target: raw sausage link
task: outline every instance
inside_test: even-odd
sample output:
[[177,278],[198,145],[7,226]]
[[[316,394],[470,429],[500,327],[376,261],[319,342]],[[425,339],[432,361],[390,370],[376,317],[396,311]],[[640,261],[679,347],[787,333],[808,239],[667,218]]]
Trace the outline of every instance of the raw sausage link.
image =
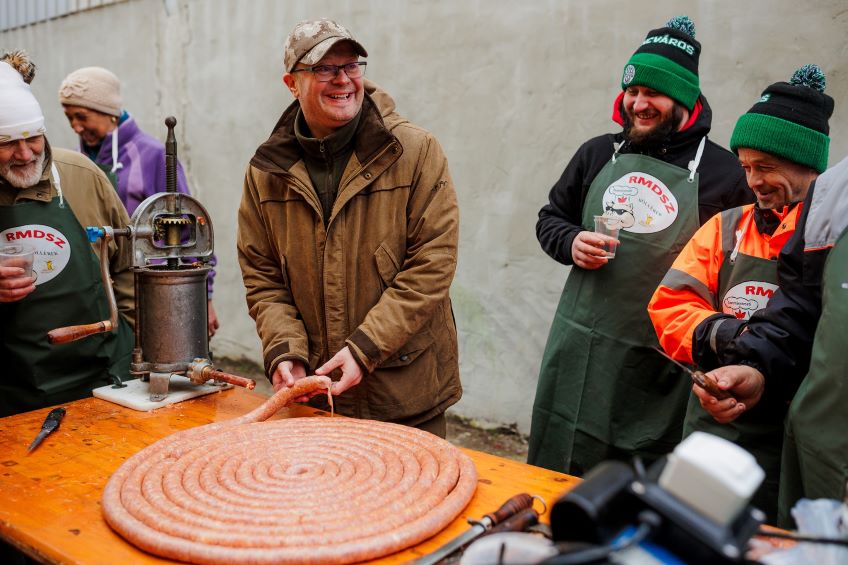
[[110,526],[134,545],[156,555],[198,564],[349,563],[373,559],[405,549],[436,534],[456,518],[472,497],[476,487],[476,471],[470,459],[451,444],[431,434],[405,426],[366,420],[318,417],[264,421],[295,398],[330,386],[327,377],[306,377],[290,389],[284,388],[255,410],[236,419],[177,432],[145,448],[125,462],[110,478],[103,495],[103,513]]

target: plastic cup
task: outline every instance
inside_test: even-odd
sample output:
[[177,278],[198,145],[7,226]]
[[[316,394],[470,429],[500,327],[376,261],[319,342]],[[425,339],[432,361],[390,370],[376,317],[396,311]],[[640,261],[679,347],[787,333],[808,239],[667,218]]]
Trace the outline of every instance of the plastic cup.
[[20,243],[12,243],[0,245],[0,266],[7,267],[16,267],[25,269],[24,276],[32,278],[33,274],[32,270],[35,251],[33,247],[29,245]]
[[[611,239],[618,240],[621,225],[621,221],[619,218],[607,216],[594,216],[595,229],[595,233],[611,237]],[[608,259],[615,258],[616,250],[618,244],[614,241],[605,241],[604,245],[605,251],[605,257]]]

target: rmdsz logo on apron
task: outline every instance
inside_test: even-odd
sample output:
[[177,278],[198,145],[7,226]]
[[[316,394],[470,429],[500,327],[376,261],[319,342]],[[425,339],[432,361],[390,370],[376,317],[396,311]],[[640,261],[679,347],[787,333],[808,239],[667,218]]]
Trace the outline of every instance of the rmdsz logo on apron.
[[37,224],[31,224],[22,226],[10,228],[0,232],[0,240],[4,243],[16,242],[31,245],[35,250],[35,255],[33,263],[33,274],[36,279],[35,284],[40,285],[53,279],[67,266],[71,255],[71,249],[66,237],[59,231],[49,226]]
[[752,314],[761,309],[765,308],[774,293],[779,287],[775,284],[757,281],[745,281],[730,288],[724,296],[722,302],[722,312],[733,315],[738,319],[749,320]]
[[603,195],[603,215],[621,218],[623,230],[634,233],[654,233],[662,231],[671,225],[678,216],[679,208],[675,197],[664,183],[652,175],[640,172],[630,172],[609,185]]

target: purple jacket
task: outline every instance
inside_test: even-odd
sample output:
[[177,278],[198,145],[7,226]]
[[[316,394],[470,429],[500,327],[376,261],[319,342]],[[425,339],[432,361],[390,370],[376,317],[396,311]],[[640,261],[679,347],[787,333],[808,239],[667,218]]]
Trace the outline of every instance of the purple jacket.
[[[140,130],[133,118],[129,116],[117,127],[118,143],[118,161],[122,166],[116,171],[118,182],[117,192],[129,215],[133,214],[138,205],[147,198],[157,193],[166,191],[165,148],[163,143]],[[104,167],[108,172],[112,167],[112,132],[106,135],[102,142],[95,163]],[[178,161],[177,174],[177,190],[182,193],[190,194],[184,172]],[[215,268],[210,271],[207,284],[207,293],[211,299]],[[209,264],[213,267],[218,263],[214,254]],[[81,143],[81,151],[85,154],[85,149]]]

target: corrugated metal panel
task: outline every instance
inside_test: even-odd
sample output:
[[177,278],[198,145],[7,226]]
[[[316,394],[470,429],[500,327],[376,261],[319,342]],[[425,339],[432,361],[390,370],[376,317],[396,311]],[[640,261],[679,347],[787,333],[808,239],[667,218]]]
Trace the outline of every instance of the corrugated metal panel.
[[68,15],[87,10],[127,1],[128,0],[0,0],[0,32]]

